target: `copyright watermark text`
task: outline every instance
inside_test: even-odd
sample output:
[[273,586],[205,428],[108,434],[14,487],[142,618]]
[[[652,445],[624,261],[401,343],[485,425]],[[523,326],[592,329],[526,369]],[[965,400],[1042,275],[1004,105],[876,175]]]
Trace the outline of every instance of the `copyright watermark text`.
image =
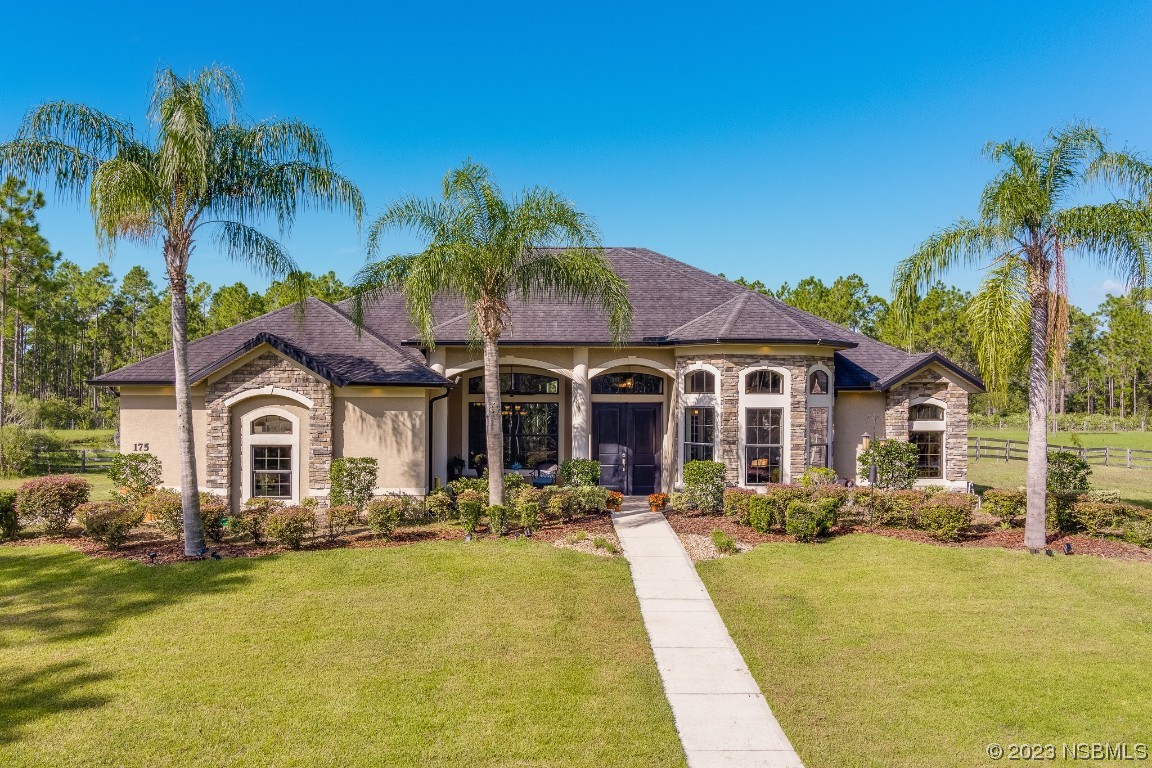
[[1082,743],[1010,743],[1006,744],[990,743],[986,746],[986,755],[993,760],[1024,761],[1072,760],[1093,761],[1109,760],[1148,761],[1150,754],[1149,745],[1144,743],[1110,742],[1084,742]]

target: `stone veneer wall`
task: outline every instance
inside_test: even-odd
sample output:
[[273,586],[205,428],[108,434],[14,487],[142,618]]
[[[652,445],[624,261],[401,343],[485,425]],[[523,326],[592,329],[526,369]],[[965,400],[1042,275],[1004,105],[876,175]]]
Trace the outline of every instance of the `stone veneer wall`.
[[[805,355],[777,355],[773,356],[743,355],[725,355],[709,357],[678,357],[676,364],[678,380],[682,379],[684,369],[697,362],[714,366],[720,373],[720,403],[718,453],[716,459],[726,464],[726,482],[739,484],[742,461],[740,454],[740,372],[746,368],[768,366],[789,370],[791,382],[790,403],[790,446],[788,464],[792,482],[798,482],[806,468],[807,384],[806,379],[809,367],[821,361],[834,374],[833,358]],[[679,464],[679,440],[675,460]]]
[[911,400],[921,397],[935,398],[945,403],[945,479],[949,481],[962,481],[967,479],[968,392],[930,369],[917,374],[910,380],[889,390],[886,394],[885,423],[885,437],[903,440],[909,439],[908,414]]
[[272,352],[265,352],[208,385],[205,400],[207,414],[206,481],[209,488],[228,492],[231,487],[232,448],[231,411],[224,401],[246,390],[272,386],[278,389],[290,390],[311,400],[313,405],[308,418],[307,467],[310,489],[328,489],[333,449],[333,424],[332,389],[329,383]]

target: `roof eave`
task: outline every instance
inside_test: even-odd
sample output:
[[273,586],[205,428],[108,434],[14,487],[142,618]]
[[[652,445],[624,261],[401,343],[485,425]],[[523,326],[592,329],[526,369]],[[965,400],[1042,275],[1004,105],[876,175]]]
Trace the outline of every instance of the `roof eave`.
[[979,392],[985,392],[986,388],[983,381],[978,377],[970,373],[939,353],[933,353],[928,357],[920,360],[873,384],[873,389],[880,391],[886,391],[896,384],[917,372],[933,364],[940,365],[971,384]]

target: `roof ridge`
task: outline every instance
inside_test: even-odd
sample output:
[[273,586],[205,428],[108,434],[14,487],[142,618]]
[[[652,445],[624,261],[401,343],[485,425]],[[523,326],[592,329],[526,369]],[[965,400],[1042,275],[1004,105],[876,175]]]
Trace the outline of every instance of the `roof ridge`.
[[320,300],[323,304],[340,317],[354,325],[359,333],[367,334],[371,338],[382,344],[388,349],[397,353],[406,364],[411,364],[415,362],[405,353],[403,349],[390,341],[382,337],[365,324],[356,325],[354,320],[333,304]]
[[722,327],[721,332],[721,336],[727,336],[743,308],[749,299],[749,295],[743,295],[735,298],[736,304],[733,309],[728,315],[727,319]]
[[668,338],[675,338],[678,333],[695,324],[702,321],[714,313],[718,312],[739,299],[739,297],[732,297],[701,314],[688,320],[679,326],[668,331],[665,335]]

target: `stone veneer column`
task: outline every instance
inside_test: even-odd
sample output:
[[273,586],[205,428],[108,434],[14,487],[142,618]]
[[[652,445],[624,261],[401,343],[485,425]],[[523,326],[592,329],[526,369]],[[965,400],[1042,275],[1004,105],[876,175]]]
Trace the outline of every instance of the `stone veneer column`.
[[968,392],[938,373],[930,370],[918,374],[908,381],[889,390],[886,394],[885,421],[885,436],[892,439],[909,440],[909,411],[911,400],[918,398],[932,398],[945,402],[945,479],[949,481],[963,481],[967,479],[968,448],[967,443],[968,415]]
[[590,458],[590,390],[588,370],[588,347],[575,347],[572,352],[571,411],[571,458]]
[[275,397],[276,390],[288,390],[311,400],[313,405],[309,412],[306,453],[309,488],[313,490],[327,490],[333,451],[333,413],[331,384],[273,352],[268,351],[251,360],[208,385],[205,400],[207,414],[206,483],[209,489],[231,492],[232,451],[231,410],[225,401],[244,391],[273,387],[269,396]]

